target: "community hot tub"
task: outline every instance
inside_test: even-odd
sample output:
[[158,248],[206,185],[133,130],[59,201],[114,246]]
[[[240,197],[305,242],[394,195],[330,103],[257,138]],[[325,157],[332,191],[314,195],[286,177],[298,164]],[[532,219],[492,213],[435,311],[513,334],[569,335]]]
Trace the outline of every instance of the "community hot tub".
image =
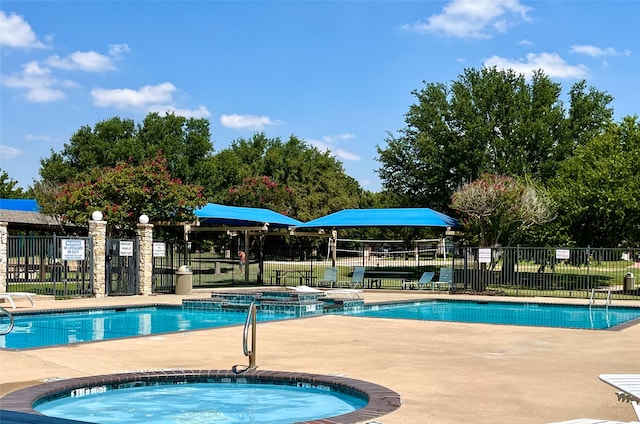
[[[38,414],[42,423],[43,415],[85,422],[107,423],[112,422],[141,422],[196,424],[208,422],[223,423],[249,422],[256,423],[300,422],[307,423],[346,423],[367,422],[400,408],[401,400],[399,394],[374,383],[343,377],[274,371],[250,370],[240,373],[224,370],[166,370],[105,375],[57,381],[35,386],[11,393],[2,398],[2,409],[18,413]],[[125,395],[123,405],[110,404],[110,397],[117,396],[119,390]],[[161,391],[159,405],[152,405],[154,398],[151,393]],[[191,401],[203,399],[187,399],[194,396],[205,398],[205,404]],[[106,416],[98,416],[98,409],[103,409]],[[131,397],[135,391],[143,396]],[[62,409],[56,408],[60,403],[64,404]],[[135,414],[142,415],[141,419],[136,418]],[[61,415],[57,411],[68,411]]]

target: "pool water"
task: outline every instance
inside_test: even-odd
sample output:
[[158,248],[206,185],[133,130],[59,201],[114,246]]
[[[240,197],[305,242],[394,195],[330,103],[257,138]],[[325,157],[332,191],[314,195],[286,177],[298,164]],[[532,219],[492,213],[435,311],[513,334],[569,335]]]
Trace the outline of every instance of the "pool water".
[[[58,313],[46,313],[15,315],[15,325],[12,332],[0,337],[0,348],[28,348],[139,336],[219,327],[244,323],[246,316],[246,310],[230,310],[220,311],[185,309],[181,307],[163,306],[148,307],[110,308]],[[290,318],[290,315],[269,313],[271,314],[258,314],[258,321],[264,321]]]
[[353,316],[438,321],[444,321],[474,323],[571,328],[580,329],[607,329],[640,318],[640,308],[607,307],[598,307],[529,303],[455,301],[429,301],[425,302],[402,303],[385,305],[373,305],[348,313]]
[[113,390],[84,395],[81,391],[78,396],[58,399],[38,405],[35,409],[44,415],[97,423],[188,423],[192,424],[207,423],[249,423],[264,424],[305,421],[352,412],[365,406],[366,400],[332,390],[328,387],[314,388],[299,382],[297,386],[263,384],[209,383],[187,383],[181,384],[160,385]]
[[[143,307],[95,309],[81,312],[15,314],[15,329],[9,334],[0,336],[0,348],[22,349],[155,334],[193,330],[243,324],[246,318],[246,310],[234,310],[184,309],[180,307],[154,307]],[[551,305],[526,303],[456,301],[432,300],[428,301],[370,305],[364,305],[348,310],[324,312],[351,316],[474,323],[572,328],[581,329],[608,329],[640,318],[640,308],[626,307],[594,307],[566,305]],[[290,313],[262,312],[257,313],[258,322],[292,318]],[[2,320],[0,327],[9,325]]]

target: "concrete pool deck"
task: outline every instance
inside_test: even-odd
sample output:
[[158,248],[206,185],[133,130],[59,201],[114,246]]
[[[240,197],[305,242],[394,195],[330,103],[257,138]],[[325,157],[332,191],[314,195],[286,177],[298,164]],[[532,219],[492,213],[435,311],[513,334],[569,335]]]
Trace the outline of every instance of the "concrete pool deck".
[[[636,418],[631,406],[617,401],[613,388],[599,381],[598,374],[640,373],[640,325],[636,324],[616,331],[602,331],[345,317],[332,315],[293,320],[259,323],[257,327],[256,362],[260,370],[270,370],[341,375],[380,384],[402,395],[403,406],[393,413],[377,418],[376,422],[387,424],[426,423],[549,423],[580,418],[592,418],[630,422]],[[119,372],[172,368],[193,369],[230,369],[235,365],[244,366],[249,363],[242,350],[242,326],[19,351],[0,350],[0,395],[50,379],[78,377]],[[185,298],[210,297],[209,290],[196,292],[189,296],[165,295],[62,300],[35,299],[35,310],[159,303],[178,304]],[[362,293],[366,303],[449,296],[417,291],[371,291]],[[568,303],[567,299],[484,298],[473,295],[472,300],[501,300]],[[33,310],[28,303],[16,302],[17,310]],[[639,305],[635,302],[613,301],[614,305]],[[464,299],[465,295],[454,295],[452,299]],[[586,298],[572,302],[587,304]]]

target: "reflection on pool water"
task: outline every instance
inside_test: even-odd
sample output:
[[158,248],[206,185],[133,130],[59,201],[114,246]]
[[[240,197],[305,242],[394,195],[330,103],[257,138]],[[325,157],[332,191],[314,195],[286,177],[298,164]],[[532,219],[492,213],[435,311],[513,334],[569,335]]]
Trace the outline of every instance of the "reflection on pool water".
[[248,423],[265,424],[303,421],[344,414],[354,411],[366,405],[366,400],[334,391],[330,387],[321,385],[312,386],[308,383],[299,383],[294,386],[259,384],[245,384],[190,383],[127,388],[107,391],[105,386],[99,386],[88,389],[78,389],[72,392],[72,396],[44,403],[34,408],[40,413],[50,416],[104,424],[125,422],[130,424],[145,423]]

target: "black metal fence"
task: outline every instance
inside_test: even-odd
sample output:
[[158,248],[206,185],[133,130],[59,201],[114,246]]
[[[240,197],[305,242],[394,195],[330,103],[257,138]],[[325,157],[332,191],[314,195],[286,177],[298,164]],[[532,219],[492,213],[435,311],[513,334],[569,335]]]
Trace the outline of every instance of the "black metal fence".
[[[334,265],[337,270],[336,286],[349,287],[352,283],[352,276],[355,266],[364,266],[366,271],[361,288],[400,289],[416,286],[404,284],[408,281],[417,281],[424,272],[434,272],[434,281],[440,281],[443,270],[452,271],[451,285],[431,285],[432,289],[445,289],[453,293],[475,293],[512,296],[590,297],[640,300],[640,248],[603,248],[523,247],[483,248],[429,243],[382,245],[373,248],[367,243],[345,243],[333,253],[325,246],[251,246],[247,260],[248,274],[241,268],[237,252],[228,249],[190,252],[185,242],[163,242],[162,255],[153,255],[153,292],[172,294],[175,290],[175,272],[182,265],[188,265],[193,273],[193,287],[200,288],[247,285],[281,286],[302,285],[315,286],[324,279],[326,270]],[[8,292],[21,291],[53,295],[57,297],[90,296],[93,292],[91,255],[92,239],[52,236],[9,236],[6,266]]]
[[93,247],[91,238],[83,237],[62,237],[54,235],[52,236],[8,236],[6,270],[8,292],[26,292],[63,297],[92,296],[93,292],[91,253]]
[[454,262],[454,290],[476,293],[487,293],[526,296],[590,297],[592,292],[599,298],[605,298],[610,295],[616,297],[638,297],[640,277],[640,249],[604,248],[576,248],[522,247],[492,248],[462,247],[459,251]]
[[[588,248],[514,247],[481,249],[477,247],[448,246],[375,249],[362,245],[336,251],[335,266],[338,272],[336,286],[350,287],[354,266],[365,266],[366,272],[362,286],[366,288],[399,289],[408,288],[407,280],[417,281],[424,272],[434,272],[434,281],[440,281],[443,270],[452,270],[452,284],[434,285],[429,287],[449,290],[453,293],[468,293],[513,296],[543,296],[588,298],[593,295],[597,298],[640,299],[640,249],[606,248]],[[326,269],[333,266],[332,252],[315,247],[286,247],[268,246],[261,252],[253,249],[250,253],[248,284],[281,286],[302,285],[314,286],[323,280]],[[189,259],[194,275],[194,286],[209,287],[220,285],[240,285],[245,283],[245,273],[240,271],[237,255],[221,253],[191,253]]]

